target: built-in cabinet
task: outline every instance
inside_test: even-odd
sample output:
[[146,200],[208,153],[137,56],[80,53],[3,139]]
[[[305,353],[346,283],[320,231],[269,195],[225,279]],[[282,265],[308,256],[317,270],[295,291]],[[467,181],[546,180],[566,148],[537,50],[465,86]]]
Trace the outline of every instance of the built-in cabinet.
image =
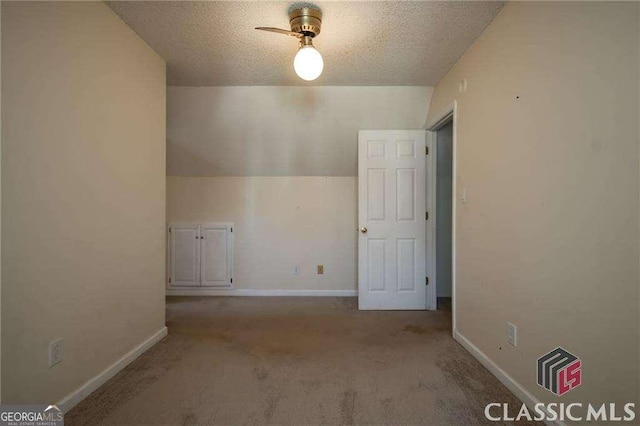
[[233,224],[225,223],[171,223],[169,227],[169,263],[168,286],[173,289],[188,287],[208,287],[231,288],[233,284]]

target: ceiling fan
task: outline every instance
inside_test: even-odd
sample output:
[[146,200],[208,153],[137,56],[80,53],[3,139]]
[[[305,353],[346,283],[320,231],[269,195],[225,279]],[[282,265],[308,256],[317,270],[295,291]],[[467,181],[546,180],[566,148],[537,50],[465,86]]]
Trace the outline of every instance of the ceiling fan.
[[314,47],[311,40],[320,33],[322,18],[322,12],[316,7],[303,7],[290,11],[289,16],[291,30],[282,29],[270,27],[257,27],[254,29],[266,31],[297,37],[300,43],[300,47],[294,59],[294,69],[297,75],[304,80],[311,81],[319,77],[323,70],[323,59],[321,55]]

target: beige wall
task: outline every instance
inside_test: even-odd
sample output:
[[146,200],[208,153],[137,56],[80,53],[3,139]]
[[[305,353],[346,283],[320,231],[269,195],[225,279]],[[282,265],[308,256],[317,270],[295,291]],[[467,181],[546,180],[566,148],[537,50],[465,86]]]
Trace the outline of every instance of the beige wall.
[[428,87],[277,87],[262,86],[258,87],[169,87],[167,112],[168,176],[357,176],[357,131],[361,129],[422,129],[432,90]]
[[[357,131],[361,129],[422,129],[432,89],[428,87],[210,87],[206,88],[168,87],[168,198],[167,215],[170,222],[188,221],[235,222],[234,285],[236,289],[267,290],[342,290],[355,291],[357,279]],[[324,264],[324,275],[316,275],[317,264]],[[300,266],[300,275],[293,275],[293,267]]]
[[[435,88],[427,122],[435,120],[457,98],[457,189],[468,188],[468,205],[457,203],[457,284],[458,330],[506,372],[540,400],[558,400],[535,383],[535,358],[560,345],[583,359],[583,385],[565,396],[562,401],[638,401],[638,331],[639,248],[638,125],[638,7],[638,3],[515,2],[507,4],[497,18]],[[507,320],[518,325],[519,343],[516,349],[505,344]],[[458,93],[459,82],[466,78],[469,84],[465,93]]]
[[[355,290],[357,279],[356,271],[357,217],[357,177],[211,177],[201,178],[169,177],[168,182],[168,221],[234,222],[234,288],[239,289],[268,290]],[[315,268],[319,264],[324,265],[324,275],[318,275]],[[294,275],[293,271],[295,265],[300,266],[300,275]]]
[[[2,265],[2,397],[4,403],[55,403],[82,385],[164,326],[165,120],[165,63],[101,2],[2,3]],[[64,338],[64,362],[51,368],[48,364],[49,343],[59,338]]]

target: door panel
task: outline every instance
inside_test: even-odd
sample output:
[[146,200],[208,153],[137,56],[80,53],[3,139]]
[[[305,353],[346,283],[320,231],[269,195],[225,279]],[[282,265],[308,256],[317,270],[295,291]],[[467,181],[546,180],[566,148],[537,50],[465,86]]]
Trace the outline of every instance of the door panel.
[[416,239],[401,238],[397,240],[397,263],[398,285],[398,291],[415,291],[416,281],[415,272],[417,268],[416,263]]
[[382,169],[369,169],[367,177],[368,199],[368,203],[367,214],[369,221],[380,221],[385,219],[385,202],[386,170]]
[[397,221],[415,221],[415,203],[416,199],[415,182],[415,169],[397,169],[396,174],[397,196]]
[[416,144],[412,139],[407,141],[397,141],[396,148],[396,158],[414,158],[416,150]]
[[201,225],[201,286],[231,287],[231,263],[230,258],[231,254],[230,227],[223,225]]
[[373,239],[371,238],[367,240],[367,248],[368,268],[367,272],[368,278],[368,291],[382,291],[386,290],[386,275],[385,271],[386,259],[386,239]]
[[359,309],[426,309],[425,281],[426,277],[425,262],[425,131],[359,131],[359,227]]
[[200,286],[200,281],[198,263],[200,250],[198,225],[172,225],[170,242],[171,246],[171,252],[170,277],[172,286]]
[[376,141],[372,140],[367,142],[367,150],[369,158],[384,158],[386,155],[385,149],[386,147],[385,141]]

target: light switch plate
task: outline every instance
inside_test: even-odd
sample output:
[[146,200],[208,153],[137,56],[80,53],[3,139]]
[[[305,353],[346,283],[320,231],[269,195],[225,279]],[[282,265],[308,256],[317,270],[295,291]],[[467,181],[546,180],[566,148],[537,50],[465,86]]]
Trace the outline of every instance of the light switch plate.
[[317,268],[317,274],[322,274],[324,273],[324,269],[323,265],[318,265]]
[[509,322],[507,322],[507,343],[515,347],[517,346],[517,327],[513,324]]
[[51,367],[61,362],[62,362],[64,354],[64,343],[63,339],[58,339],[60,340],[55,341],[50,344],[49,357],[49,366]]

